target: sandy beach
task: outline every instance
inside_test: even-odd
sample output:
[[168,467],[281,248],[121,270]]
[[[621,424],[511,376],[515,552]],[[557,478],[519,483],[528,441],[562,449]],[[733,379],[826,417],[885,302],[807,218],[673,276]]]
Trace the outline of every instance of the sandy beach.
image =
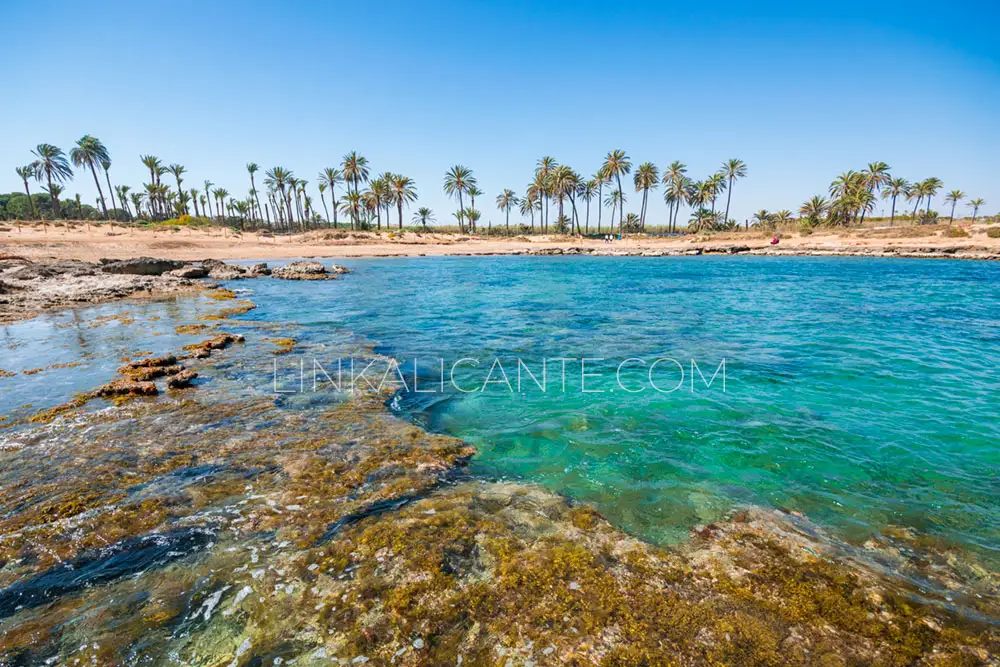
[[635,236],[608,244],[598,239],[559,235],[520,236],[504,238],[429,232],[354,232],[347,230],[322,230],[287,236],[270,236],[249,232],[237,234],[225,229],[169,228],[135,229],[70,223],[59,226],[24,225],[19,229],[8,224],[0,230],[0,256],[14,256],[34,260],[73,259],[91,261],[149,256],[191,261],[209,258],[225,260],[276,259],[306,257],[352,258],[369,257],[529,254],[665,255],[715,253],[859,255],[945,256],[990,259],[1000,256],[1000,238],[988,238],[985,225],[961,226],[967,236],[947,236],[947,225],[846,230],[818,230],[811,234],[782,233],[778,245],[769,244],[774,234],[756,231],[717,233],[667,237]]

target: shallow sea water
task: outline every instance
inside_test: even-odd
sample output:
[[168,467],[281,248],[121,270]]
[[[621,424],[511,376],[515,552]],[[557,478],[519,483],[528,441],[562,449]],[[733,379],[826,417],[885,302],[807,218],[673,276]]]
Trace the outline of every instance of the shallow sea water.
[[[433,431],[460,437],[478,448],[473,470],[484,477],[526,480],[591,504],[624,530],[653,542],[676,543],[695,525],[716,520],[736,504],[757,504],[803,513],[857,540],[890,527],[904,527],[996,557],[1000,552],[1000,268],[993,263],[842,258],[484,258],[346,260],[352,278],[321,283],[263,280],[229,283],[258,306],[235,320],[268,328],[268,335],[294,337],[306,354],[293,360],[266,357],[226,391],[259,395],[281,390],[286,405],[324,405],[338,395],[328,390],[339,359],[347,375],[343,343],[355,340],[397,360],[405,383],[389,405],[399,414]],[[82,365],[0,380],[0,414],[49,407],[111,378],[123,354],[140,350],[163,353],[201,337],[172,333],[176,322],[194,320],[212,306],[205,298],[112,305],[49,315],[3,329],[3,369],[15,372],[69,361]],[[548,360],[545,392],[526,373],[541,379],[542,360]],[[647,366],[660,357],[679,361],[660,363],[650,375]],[[583,393],[580,362],[585,357],[588,376]],[[386,367],[371,370],[377,383]]]

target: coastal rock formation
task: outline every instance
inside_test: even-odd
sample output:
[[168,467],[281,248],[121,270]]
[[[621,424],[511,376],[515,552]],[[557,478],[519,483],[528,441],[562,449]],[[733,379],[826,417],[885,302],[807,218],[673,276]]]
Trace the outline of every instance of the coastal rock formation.
[[[4,286],[0,293],[0,324],[33,317],[43,310],[85,303],[98,303],[139,295],[165,294],[196,289],[200,284],[190,279],[168,275],[153,275],[129,273],[106,272],[104,268],[116,266],[117,262],[107,261],[100,264],[71,260],[49,262],[13,261],[0,261],[0,281]],[[178,262],[168,264],[176,268],[184,264]]]
[[228,264],[222,261],[213,259],[208,259],[201,262],[201,266],[208,271],[208,277],[214,280],[232,280],[258,277],[268,275],[271,273],[266,263],[258,263],[254,264],[249,267],[233,264]]
[[204,268],[199,266],[190,265],[167,272],[169,275],[181,278],[194,279],[203,278],[208,275],[208,271]]
[[347,271],[341,267],[335,267],[336,270],[331,274],[324,265],[319,262],[313,261],[296,261],[283,266],[275,268],[271,273],[273,277],[290,280],[320,280],[331,279],[335,278],[334,273],[342,273]]
[[141,257],[117,261],[108,261],[102,260],[101,270],[107,273],[130,275],[143,275],[158,276],[173,270],[182,269],[184,262],[173,260]]

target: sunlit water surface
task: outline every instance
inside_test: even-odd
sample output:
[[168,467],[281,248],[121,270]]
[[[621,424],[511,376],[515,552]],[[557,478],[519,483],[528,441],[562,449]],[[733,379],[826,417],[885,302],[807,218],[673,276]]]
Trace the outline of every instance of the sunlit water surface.
[[[296,339],[305,356],[266,358],[246,388],[259,394],[274,362],[280,390],[311,392],[313,358],[332,375],[338,358],[326,352],[359,337],[400,362],[409,386],[390,403],[394,410],[430,429],[464,438],[479,449],[473,471],[488,477],[520,478],[594,505],[615,524],[646,539],[667,544],[682,538],[692,526],[717,519],[736,504],[751,503],[802,512],[856,539],[899,525],[997,557],[1000,552],[1000,377],[1000,265],[980,262],[797,258],[494,258],[344,260],[355,274],[339,281],[304,283],[263,279],[231,283],[259,306],[238,319],[273,324]],[[199,338],[173,335],[174,322],[197,315],[200,300],[181,299],[165,304],[114,304],[42,318],[6,328],[2,367],[10,372],[82,359],[83,365],[1,380],[0,413],[53,404],[111,378],[121,355],[140,349],[160,353]],[[624,387],[646,389],[632,394],[616,384],[615,367],[632,356],[650,362],[663,356],[678,359],[685,368],[684,383],[670,394],[652,390],[646,370],[633,362],[622,373]],[[494,359],[500,360],[515,391],[498,381],[468,394],[448,383],[452,363],[470,357],[455,374],[462,388],[481,386]],[[525,379],[517,392],[517,358],[538,376],[543,358],[549,360],[546,392]],[[560,385],[558,358],[606,360],[588,362],[588,393],[581,392],[579,361],[568,362],[565,392]],[[141,327],[110,321],[92,329],[93,318],[125,311],[139,318]],[[680,377],[676,366],[660,365],[653,378],[663,388],[675,387]],[[724,358],[726,371],[709,386],[689,366],[694,359],[708,381]],[[425,393],[412,391],[413,359],[419,366]],[[283,398],[313,405],[329,394]],[[298,359],[305,359],[306,382],[299,384]],[[439,359],[444,359],[445,388],[439,388]]]

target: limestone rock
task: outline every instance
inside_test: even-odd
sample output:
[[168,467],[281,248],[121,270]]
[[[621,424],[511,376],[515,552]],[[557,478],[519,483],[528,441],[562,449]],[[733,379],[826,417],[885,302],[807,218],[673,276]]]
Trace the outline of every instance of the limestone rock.
[[101,268],[103,272],[130,275],[161,275],[173,270],[180,269],[184,266],[184,262],[173,260],[142,257],[104,263]]

